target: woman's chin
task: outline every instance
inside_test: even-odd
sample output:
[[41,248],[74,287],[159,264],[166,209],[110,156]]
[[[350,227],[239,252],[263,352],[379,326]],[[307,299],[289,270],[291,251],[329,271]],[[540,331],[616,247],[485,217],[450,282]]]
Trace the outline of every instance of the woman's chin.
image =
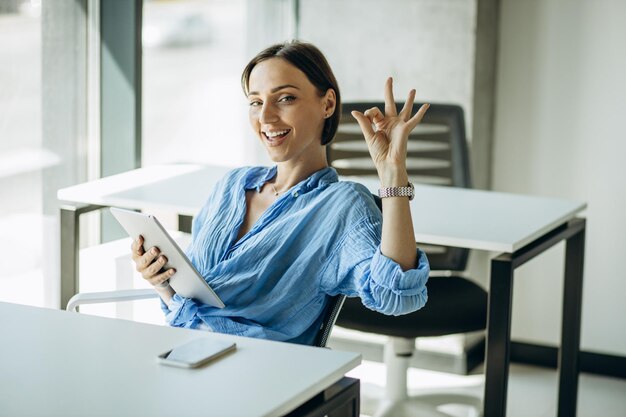
[[288,160],[287,156],[284,153],[280,152],[273,152],[270,148],[269,150],[268,148],[267,153],[272,162],[276,163],[280,163],[284,162]]
[[267,154],[271,160],[275,163],[284,162],[289,159],[287,150],[285,146],[268,146],[267,143],[264,143]]

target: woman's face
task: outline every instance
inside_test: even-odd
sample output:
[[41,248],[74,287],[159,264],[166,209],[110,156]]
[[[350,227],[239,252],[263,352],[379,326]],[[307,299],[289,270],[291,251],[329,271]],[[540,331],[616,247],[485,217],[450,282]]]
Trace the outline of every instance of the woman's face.
[[275,162],[306,162],[310,157],[319,155],[323,125],[326,115],[330,115],[334,109],[334,93],[332,89],[321,96],[315,86],[311,83],[303,72],[282,58],[271,58],[261,62],[255,66],[250,75],[248,88],[249,118],[252,128],[267,150],[271,159]]

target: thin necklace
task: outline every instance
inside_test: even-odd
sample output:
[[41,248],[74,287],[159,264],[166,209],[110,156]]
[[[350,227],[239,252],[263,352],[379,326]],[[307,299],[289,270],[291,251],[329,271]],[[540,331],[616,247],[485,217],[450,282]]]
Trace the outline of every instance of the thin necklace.
[[281,191],[279,192],[271,182],[270,185],[271,187],[274,192],[275,196],[276,196],[280,195],[278,194],[281,193],[285,191]]

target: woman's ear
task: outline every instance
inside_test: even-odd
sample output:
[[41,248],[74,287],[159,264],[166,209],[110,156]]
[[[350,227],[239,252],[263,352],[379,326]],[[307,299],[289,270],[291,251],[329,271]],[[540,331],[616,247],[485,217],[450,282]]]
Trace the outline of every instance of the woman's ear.
[[324,113],[326,118],[330,117],[335,111],[336,103],[336,95],[334,89],[330,88],[326,91],[326,92],[323,99],[324,109]]

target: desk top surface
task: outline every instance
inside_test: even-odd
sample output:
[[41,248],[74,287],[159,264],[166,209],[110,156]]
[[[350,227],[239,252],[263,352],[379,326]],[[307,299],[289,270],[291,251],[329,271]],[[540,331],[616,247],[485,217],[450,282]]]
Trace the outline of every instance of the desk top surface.
[[[571,219],[586,207],[585,203],[560,199],[439,186],[416,185],[416,197],[410,204],[417,241],[421,243],[461,247],[491,251],[514,252],[555,227]],[[62,189],[58,193],[58,198],[69,202],[115,206],[144,210],[165,209],[186,215],[195,215],[208,197],[212,187],[230,168],[195,165],[168,165],[148,167]],[[379,185],[377,179],[362,177],[342,177],[341,180],[348,180],[362,183],[375,193]]]
[[[70,312],[4,303],[0,302],[0,333],[3,337],[0,350],[0,415],[80,416],[97,415],[167,415],[268,416],[283,415],[340,379],[360,362],[360,354],[275,342],[91,316]],[[157,355],[190,340],[202,337],[231,340],[237,343],[237,351],[199,369],[185,369],[162,365],[155,360]]]

